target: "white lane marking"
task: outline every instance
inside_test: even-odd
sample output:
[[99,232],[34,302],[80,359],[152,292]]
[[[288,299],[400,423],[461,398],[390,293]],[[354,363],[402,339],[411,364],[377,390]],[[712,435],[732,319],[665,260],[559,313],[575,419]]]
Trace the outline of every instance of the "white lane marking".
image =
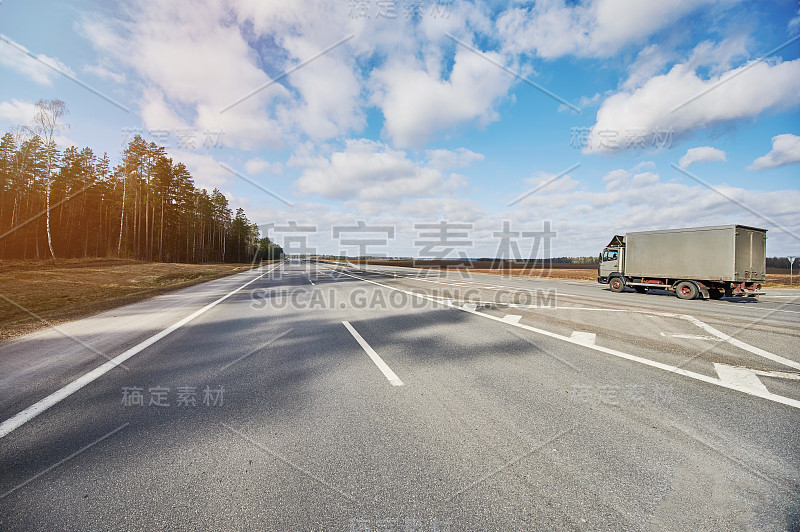
[[660,335],[665,337],[669,337],[685,339],[704,340],[718,341],[719,338],[712,336],[695,335],[691,334],[677,333],[669,333],[661,332]]
[[774,371],[752,370],[756,375],[764,376],[769,377],[786,379],[795,380],[800,380],[800,373],[794,373]]
[[[529,292],[533,293],[540,292],[542,289],[529,289],[515,286],[505,285],[492,285],[476,281],[468,281],[475,285],[479,285],[491,288],[496,288],[502,290],[513,290],[519,292]],[[565,284],[579,286],[594,286],[595,282],[585,280],[585,284],[578,284],[555,278],[540,278],[534,277],[530,278],[522,277],[514,277],[522,281],[534,281],[543,280],[556,282],[560,284]],[[772,313],[778,312],[800,314],[800,311],[782,309],[760,308],[755,307],[746,309]],[[590,296],[583,294],[576,294],[559,291],[559,297],[571,297],[581,299],[585,299]],[[405,275],[406,278],[436,283],[435,280],[427,278],[409,275]],[[766,297],[800,298],[800,296],[782,295],[768,296]],[[373,273],[386,273],[381,270],[367,270]],[[472,274],[477,276],[482,275],[495,275],[493,274]],[[446,277],[436,277],[440,279],[450,279]],[[586,309],[589,310],[601,310],[599,309]],[[447,283],[437,283],[445,285]],[[625,310],[616,310],[619,311],[627,311]],[[717,302],[722,304],[723,302]]]
[[452,303],[432,298],[422,294],[397,288],[347,273],[343,274],[377,286],[404,293],[413,297],[418,297],[449,308],[454,308],[481,317],[527,330],[539,334],[627,360],[710,384],[750,395],[795,408],[800,409],[800,401],[768,392],[764,393],[736,383],[727,382],[720,379],[687,370],[679,367],[666,364],[597,345],[587,345],[565,336],[519,323],[513,323],[505,322],[502,318],[476,311],[470,311]]
[[463,309],[468,311],[472,312],[476,311],[477,307],[477,305],[473,303],[468,303],[463,305]]
[[762,357],[792,368],[800,370],[800,363],[772,353],[741,341],[716,329],[705,323],[689,315],[684,315],[683,318],[708,332],[722,340],[730,344]]
[[714,363],[715,370],[722,381],[741,386],[760,393],[770,393],[754,372],[746,368],[729,366],[721,363]]
[[596,341],[596,333],[587,332],[581,331],[573,331],[570,338],[583,345],[594,345]]
[[503,321],[510,323],[519,323],[523,316],[519,315],[509,314],[503,317]]
[[[710,326],[698,319],[686,314],[635,310],[631,309],[612,309],[577,307],[559,307],[530,305],[508,304],[508,308],[540,308],[584,310],[611,312],[627,312],[647,314],[654,316],[671,317],[687,320],[715,336],[707,337],[691,335],[675,336],[679,338],[696,339],[713,341],[721,340],[752,353],[795,369],[800,369],[800,363],[769,352],[736,339]],[[757,309],[761,310],[767,310],[796,313],[798,311],[792,311],[776,309]],[[475,308],[465,305],[463,311],[474,312]],[[520,291],[535,292],[534,290],[516,289]],[[422,279],[427,281],[437,283],[433,280]]]
[[384,375],[393,386],[403,386],[404,384],[375,351],[361,336],[348,321],[342,321],[343,324]]
[[280,263],[271,269],[261,274],[232,291],[175,323],[167,328],[134,346],[105,363],[68,384],[8,419],[0,423],[0,438],[4,437],[27,422],[92,382],[141,351],[165,337],[192,320],[272,271],[278,267]]

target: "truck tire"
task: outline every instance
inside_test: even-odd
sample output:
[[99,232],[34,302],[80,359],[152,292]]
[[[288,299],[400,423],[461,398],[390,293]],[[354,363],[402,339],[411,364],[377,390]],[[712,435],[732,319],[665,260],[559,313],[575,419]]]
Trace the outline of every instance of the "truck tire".
[[682,299],[688,300],[692,300],[697,298],[699,294],[699,289],[696,284],[690,281],[681,281],[676,285],[675,290],[677,296]]
[[610,291],[618,293],[624,291],[625,287],[625,283],[623,277],[615,276],[610,279],[609,283]]

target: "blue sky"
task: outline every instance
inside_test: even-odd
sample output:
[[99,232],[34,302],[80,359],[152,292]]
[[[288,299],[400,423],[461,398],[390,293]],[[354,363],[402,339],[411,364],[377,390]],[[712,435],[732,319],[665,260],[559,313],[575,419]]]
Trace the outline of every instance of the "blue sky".
[[[187,164],[199,186],[222,189],[234,207],[243,206],[252,221],[284,228],[291,221],[317,229],[303,234],[308,247],[320,252],[354,254],[358,248],[332,236],[332,227],[340,225],[394,226],[394,237],[367,232],[345,234],[344,239],[386,239],[366,249],[375,254],[416,257],[423,246],[418,224],[443,221],[471,224],[453,254],[495,256],[503,221],[510,221],[512,231],[541,231],[548,220],[554,233],[552,255],[595,255],[613,234],[637,230],[737,223],[768,228],[768,255],[798,254],[800,250],[800,7],[796,1],[740,2],[734,0],[481,2],[422,0],[257,1],[50,2],[5,0],[0,5],[0,127],[4,131],[29,122],[37,99],[61,98],[71,111],[59,140],[64,145],[88,146],[118,162],[124,140],[136,132],[165,146],[172,157]],[[294,233],[264,227],[279,244]],[[520,237],[522,256],[527,256],[534,240]]]

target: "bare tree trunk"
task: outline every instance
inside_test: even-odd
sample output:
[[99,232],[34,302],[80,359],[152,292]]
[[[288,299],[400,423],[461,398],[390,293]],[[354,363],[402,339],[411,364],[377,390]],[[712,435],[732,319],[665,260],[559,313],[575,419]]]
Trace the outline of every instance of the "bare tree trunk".
[[117,256],[120,257],[121,253],[121,247],[123,231],[123,227],[125,208],[126,184],[126,180],[124,177],[123,180],[122,207],[121,211],[119,239],[118,242]]
[[48,163],[48,178],[46,186],[46,226],[47,240],[51,256],[54,262],[56,260],[53,248],[50,225],[50,190],[51,180],[49,175],[50,169]]

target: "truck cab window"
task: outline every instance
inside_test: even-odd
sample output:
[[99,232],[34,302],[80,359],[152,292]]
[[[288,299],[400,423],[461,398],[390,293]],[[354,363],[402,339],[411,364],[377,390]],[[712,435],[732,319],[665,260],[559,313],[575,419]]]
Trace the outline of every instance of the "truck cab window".
[[603,260],[606,261],[610,261],[617,260],[618,255],[618,251],[614,250],[606,250],[604,253]]

